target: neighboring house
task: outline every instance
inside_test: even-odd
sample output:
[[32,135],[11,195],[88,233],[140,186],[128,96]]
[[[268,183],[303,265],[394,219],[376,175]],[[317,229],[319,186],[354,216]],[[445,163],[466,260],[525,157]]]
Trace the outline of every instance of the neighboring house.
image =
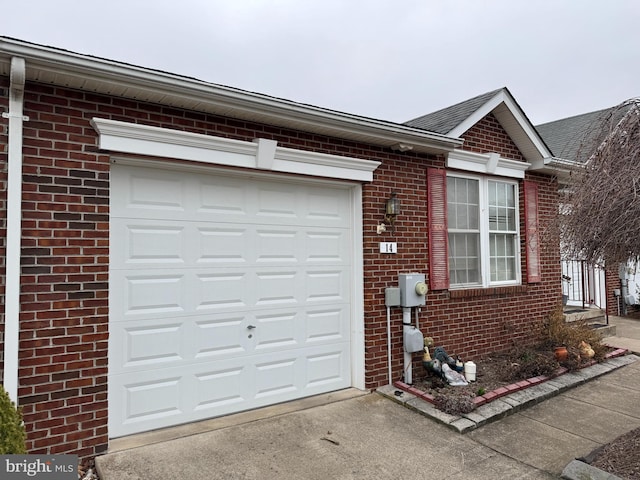
[[[608,139],[614,128],[637,108],[637,102],[629,102],[622,106],[618,106],[557,120],[536,126],[538,132],[554,155],[553,161],[558,167],[560,188],[566,188],[566,174],[586,164],[599,147]],[[563,274],[567,280],[563,286],[564,292],[575,305],[596,306],[605,310],[607,314],[619,315],[640,310],[640,291],[637,287],[640,283],[640,272],[634,262],[624,266],[604,269],[604,266],[587,264],[580,259],[568,258],[563,254]]]
[[[3,384],[23,409],[30,453],[73,453],[86,457],[105,452],[111,438],[199,420],[344,388],[373,389],[403,377],[402,310],[385,307],[385,289],[397,286],[399,273],[424,273],[429,284],[425,307],[415,313],[422,331],[453,354],[469,359],[532,339],[534,327],[561,301],[558,239],[540,237],[544,228],[557,214],[557,185],[550,152],[507,89],[501,89],[403,125],[351,115],[103,59],[0,37],[0,142],[4,301],[3,322]],[[392,227],[385,217],[385,203],[394,193],[401,207]],[[398,248],[382,249],[382,241]]]

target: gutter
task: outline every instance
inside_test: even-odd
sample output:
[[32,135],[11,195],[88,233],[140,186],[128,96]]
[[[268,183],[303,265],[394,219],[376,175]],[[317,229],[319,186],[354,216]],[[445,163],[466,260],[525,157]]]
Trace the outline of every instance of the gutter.
[[579,162],[553,156],[544,158],[539,161],[533,163],[529,169],[529,170],[547,174],[555,175],[557,177],[562,180],[567,179],[571,172],[585,167],[584,164]]
[[21,257],[22,175],[23,124],[28,118],[23,115],[24,97],[24,89],[26,77],[25,59],[18,57],[12,57],[11,63],[9,101],[9,112],[3,112],[2,116],[9,119],[8,134],[8,152],[6,237],[5,310],[4,353],[4,372],[3,385],[12,401],[18,404],[19,325],[20,305],[20,261]]
[[375,145],[390,147],[399,143],[408,145],[415,151],[445,153],[462,146],[461,139],[391,122],[354,115],[234,88],[206,82],[192,78],[44,46],[0,36],[0,55],[20,56],[29,62],[29,80],[140,100],[174,107],[207,112],[343,138],[370,142]]

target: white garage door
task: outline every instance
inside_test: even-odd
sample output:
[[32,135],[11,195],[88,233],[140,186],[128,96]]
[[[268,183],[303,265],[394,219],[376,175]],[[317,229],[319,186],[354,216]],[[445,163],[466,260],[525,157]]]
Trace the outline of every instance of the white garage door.
[[119,165],[113,165],[111,175],[111,237],[109,375],[109,436],[114,437],[197,420],[344,388],[351,385],[350,352],[352,205],[350,189],[314,183],[292,183],[261,178],[237,177]]

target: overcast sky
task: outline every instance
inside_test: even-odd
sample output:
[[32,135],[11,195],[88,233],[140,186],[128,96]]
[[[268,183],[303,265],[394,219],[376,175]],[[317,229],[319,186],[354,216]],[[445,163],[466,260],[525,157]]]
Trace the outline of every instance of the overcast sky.
[[31,0],[3,2],[1,35],[191,77],[207,81],[372,118],[402,122],[506,85],[532,122],[536,124],[613,106],[628,98],[640,96],[640,0],[184,0],[178,1],[156,0]]

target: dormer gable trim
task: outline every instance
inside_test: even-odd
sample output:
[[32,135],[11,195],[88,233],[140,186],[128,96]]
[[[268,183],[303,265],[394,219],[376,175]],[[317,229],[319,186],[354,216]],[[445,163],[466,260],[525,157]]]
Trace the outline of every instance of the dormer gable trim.
[[503,88],[467,118],[447,134],[454,137],[460,137],[468,130],[479,122],[487,115],[492,113],[525,156],[530,163],[539,163],[553,156],[550,151],[517,103],[506,88]]

